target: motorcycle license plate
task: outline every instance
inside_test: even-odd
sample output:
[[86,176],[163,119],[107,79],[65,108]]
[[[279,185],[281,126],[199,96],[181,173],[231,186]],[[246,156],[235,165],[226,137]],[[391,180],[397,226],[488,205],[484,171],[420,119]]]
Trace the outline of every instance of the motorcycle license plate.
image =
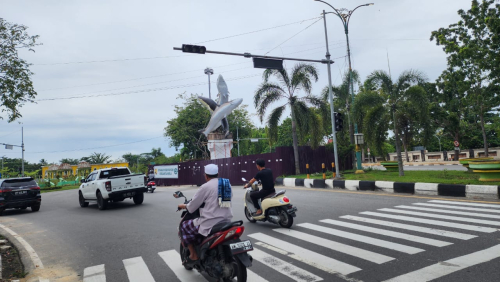
[[240,242],[230,244],[230,247],[233,254],[238,253],[249,251],[253,250],[253,247],[250,241],[248,240]]

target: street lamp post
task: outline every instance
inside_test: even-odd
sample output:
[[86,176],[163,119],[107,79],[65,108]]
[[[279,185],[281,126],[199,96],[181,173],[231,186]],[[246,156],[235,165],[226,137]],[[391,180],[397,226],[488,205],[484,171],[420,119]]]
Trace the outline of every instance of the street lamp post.
[[208,75],[208,79],[209,91],[209,97],[211,100],[211,86],[210,75],[213,75],[214,73],[213,69],[207,67],[204,71],[205,74]]
[[437,139],[438,137],[439,143],[440,153],[442,151],[441,148],[440,137],[438,135],[434,135]]
[[[5,145],[5,148],[8,149],[12,150],[14,146],[15,147],[20,147],[22,150],[22,163],[21,172],[21,176],[24,177],[24,151],[25,153],[24,141],[23,126],[22,128],[22,142],[20,146],[19,145],[15,145],[3,143],[0,143],[0,145]],[[3,157],[2,159],[2,170],[3,168]]]
[[[348,32],[348,28],[351,17],[354,11],[361,7],[366,6],[374,5],[374,3],[363,4],[358,6],[352,10],[342,9],[337,9],[328,3],[324,1],[320,0],[313,0],[324,3],[331,7],[335,12],[328,12],[338,16],[341,20],[343,24],[346,37],[347,45],[347,49],[349,65],[349,81],[348,90],[351,94],[352,98],[351,104],[354,103],[353,78],[352,80],[352,67],[350,53],[350,48]],[[350,114],[348,116],[349,120],[350,138],[351,143],[355,142],[354,141],[354,134],[359,134],[358,133],[358,129],[357,125],[354,121],[354,133],[352,131],[352,126]],[[356,153],[357,165],[357,169],[362,171],[361,158],[361,153],[358,149]],[[349,114],[351,105],[348,103],[348,112]],[[325,32],[326,30],[326,20],[325,22]]]

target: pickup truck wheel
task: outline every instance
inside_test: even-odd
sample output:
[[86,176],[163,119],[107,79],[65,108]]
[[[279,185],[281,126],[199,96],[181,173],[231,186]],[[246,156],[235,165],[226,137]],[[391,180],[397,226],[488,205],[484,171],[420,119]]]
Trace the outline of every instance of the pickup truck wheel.
[[79,195],[79,203],[82,208],[84,207],[88,207],[89,203],[87,202],[85,202],[85,200],[80,190]]
[[138,205],[142,204],[144,199],[144,195],[143,192],[138,192],[133,198],[134,204]]
[[38,212],[40,210],[41,204],[34,204],[36,205],[32,205],[31,208],[32,212]]
[[108,200],[103,199],[100,191],[98,191],[97,194],[97,202],[99,210],[103,210],[107,209]]

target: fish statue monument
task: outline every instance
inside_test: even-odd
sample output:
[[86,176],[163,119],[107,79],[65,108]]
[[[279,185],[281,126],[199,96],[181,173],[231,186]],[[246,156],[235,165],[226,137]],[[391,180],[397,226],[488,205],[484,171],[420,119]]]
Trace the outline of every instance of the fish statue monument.
[[[242,103],[243,99],[237,99],[229,101],[229,93],[227,85],[222,76],[220,74],[217,80],[218,96],[218,100],[216,101],[206,97],[198,96],[198,99],[211,111],[211,117],[209,123],[205,128],[200,130],[208,139],[208,143],[207,145],[212,159],[226,158],[231,157],[231,150],[233,146],[233,141],[231,133],[229,131],[229,124],[227,120],[227,116]],[[213,132],[219,128],[222,128],[222,133]]]

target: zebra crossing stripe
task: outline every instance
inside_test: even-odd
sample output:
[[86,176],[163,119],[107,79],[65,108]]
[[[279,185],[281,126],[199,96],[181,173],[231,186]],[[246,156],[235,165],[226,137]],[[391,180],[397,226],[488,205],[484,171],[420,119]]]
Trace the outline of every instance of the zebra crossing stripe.
[[500,245],[497,245],[490,248],[452,259],[429,266],[416,271],[411,272],[385,281],[386,282],[408,282],[406,281],[419,282],[430,281],[466,268],[479,264],[487,262],[500,257]]
[[493,228],[464,224],[435,220],[419,218],[406,216],[397,215],[380,213],[374,212],[360,212],[360,214],[370,215],[375,216],[393,219],[415,222],[433,225],[443,226],[447,227],[467,230],[486,233],[492,233],[498,230]]
[[305,233],[293,230],[274,229],[276,232],[293,237],[299,239],[327,248],[356,257],[375,263],[380,264],[393,260],[394,258],[373,252],[355,247],[326,239]]
[[124,265],[130,282],[155,282],[155,281],[150,272],[142,257],[134,257],[136,258],[132,258],[123,260]]
[[256,282],[269,282],[269,281],[263,278],[255,273],[249,269],[247,267],[247,281]]
[[182,282],[199,281],[207,281],[198,271],[187,271],[182,264],[180,255],[177,251],[173,250],[168,251],[160,252],[158,254],[165,262],[168,266],[174,273],[178,279]]
[[[322,278],[282,260],[257,249],[252,250],[252,257],[256,260],[269,267],[287,276],[295,281],[300,282],[309,282],[322,281]],[[255,280],[249,279],[250,282]]]
[[500,204],[490,204],[472,203],[466,202],[448,201],[436,200],[432,200],[428,202],[435,203],[441,203],[445,204],[462,205],[470,206],[483,207],[487,207],[500,209]]
[[338,273],[343,275],[347,275],[354,272],[361,270],[361,269],[326,256],[311,251],[276,238],[260,233],[254,233],[247,236],[260,241],[255,244],[262,246],[274,251],[291,257],[292,258],[310,265],[326,272],[334,274]]
[[476,235],[472,235],[461,233],[425,227],[405,224],[397,223],[393,222],[374,219],[355,216],[347,215],[345,216],[340,216],[340,218],[354,220],[356,221],[385,226],[402,229],[420,232],[423,233],[436,235],[463,240],[467,240],[478,237]]
[[391,242],[357,234],[343,231],[322,226],[308,223],[304,223],[302,224],[298,224],[298,226],[321,232],[332,235],[343,237],[346,239],[357,241],[377,246],[384,248],[390,249],[409,254],[414,254],[419,253],[425,251],[425,250],[418,248],[413,247]]
[[341,226],[354,229],[372,233],[383,235],[396,238],[415,242],[429,245],[438,247],[442,247],[447,246],[453,244],[453,243],[417,236],[404,233],[397,232],[376,228],[369,227],[361,225],[355,224],[334,220],[328,219],[323,220],[319,220],[322,222],[334,225]]
[[105,265],[104,264],[85,268],[84,273],[83,282],[104,282],[106,281],[105,270]]
[[450,216],[434,214],[429,213],[417,212],[401,210],[386,208],[382,208],[384,209],[378,209],[381,211],[398,213],[411,215],[427,217],[435,218],[452,220],[456,221],[469,222],[473,223],[489,225],[500,226],[500,221],[493,221],[470,218],[469,218]]
[[489,209],[481,208],[466,207],[458,206],[454,206],[438,204],[420,203],[413,203],[413,205],[426,206],[433,207],[437,207],[451,209],[465,210],[476,211],[486,212],[493,213],[500,213],[500,210]]
[[458,211],[452,211],[440,209],[429,208],[400,205],[395,207],[399,208],[415,210],[427,211],[443,213],[454,214],[459,215],[463,215],[477,217],[491,218],[496,219],[500,219],[500,215],[485,214],[479,213],[466,212]]

